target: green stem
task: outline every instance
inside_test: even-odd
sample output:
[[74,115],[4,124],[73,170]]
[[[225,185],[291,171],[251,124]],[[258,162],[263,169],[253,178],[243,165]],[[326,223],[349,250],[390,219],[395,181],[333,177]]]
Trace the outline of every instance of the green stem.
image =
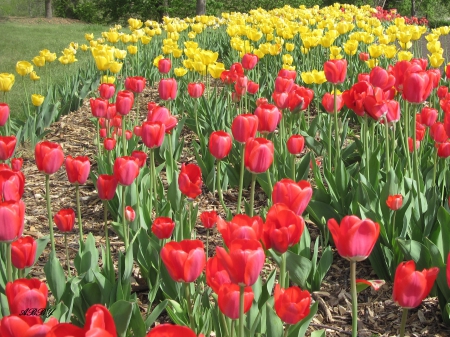
[[244,144],[240,144],[241,150],[241,160],[239,184],[239,189],[237,205],[237,211],[236,209],[237,214],[240,214],[241,210],[242,191],[243,189],[244,170],[245,166],[244,164],[245,154],[245,148]]
[[67,266],[68,276],[71,277],[70,265],[69,260],[70,262],[69,257],[68,244],[67,237],[67,233],[64,234],[65,244],[66,258],[66,262]]
[[350,261],[350,273],[352,304],[352,337],[357,337],[357,305],[358,307],[357,300],[356,277],[356,261]]
[[225,315],[220,311],[219,312],[220,318],[224,327],[225,332],[224,335],[226,336],[230,336],[228,328],[228,326]]
[[230,337],[234,337],[235,329],[235,320],[232,320],[231,322]]
[[332,133],[331,120],[331,116],[329,116],[328,119],[328,166],[330,173],[332,170]]
[[228,209],[225,204],[223,198],[223,196],[221,184],[221,174],[220,165],[221,161],[219,159],[217,162],[217,189],[219,197],[220,202],[224,210],[225,214],[228,214]]
[[55,243],[53,229],[52,215],[50,197],[50,186],[49,181],[50,175],[46,174],[46,197],[47,205],[48,221],[50,233],[50,239],[52,251],[53,254],[55,254]]
[[125,203],[126,203],[125,192],[126,187],[124,184],[122,187],[122,219],[123,233],[124,237],[125,251],[129,250],[128,249],[129,243],[128,241],[126,224],[125,211],[126,206]]
[[127,155],[127,151],[126,134],[126,126],[125,117],[127,116],[122,116],[122,142],[123,154],[121,155],[125,156]]
[[109,264],[111,254],[109,237],[108,226],[108,208],[107,201],[105,200],[103,200],[104,214],[104,231],[106,247],[106,251],[108,255],[107,260],[105,264],[108,264],[108,271],[112,270],[111,269],[111,267]]
[[[413,123],[413,131],[412,129],[413,135],[413,154],[414,172],[415,178],[417,185],[417,189],[418,195],[420,194],[421,190],[420,186],[419,173],[419,165],[418,152],[416,148],[416,139],[417,141],[416,134],[416,129],[417,115],[418,114],[414,113]],[[420,201],[418,205],[421,205]]]
[[384,122],[385,126],[385,143],[386,149],[385,151],[387,171],[388,173],[390,170],[390,157],[389,148],[390,144],[388,140],[389,140],[389,128],[387,119],[385,118]]
[[239,337],[244,337],[244,291],[245,287],[244,285],[240,285],[240,292],[239,311]]
[[[412,176],[411,163],[410,154],[408,146],[409,129],[410,125],[410,118],[408,108],[409,106],[407,102],[405,102],[405,115],[404,113],[405,119],[405,142],[406,140],[405,148],[405,152],[407,160],[407,165],[409,176],[410,177]],[[413,148],[415,148],[415,143],[413,143]]]
[[368,138],[369,133],[368,118],[366,115],[364,118],[363,116],[364,125],[364,129],[363,134],[364,142],[363,146],[364,150],[364,161],[365,173],[366,177],[369,177],[369,136]]
[[96,134],[97,150],[97,155],[99,156],[101,155],[100,138],[100,127],[99,118],[97,118],[96,127]]
[[400,337],[404,337],[405,333],[405,329],[407,318],[408,313],[408,309],[407,308],[403,308],[402,315],[401,323],[400,328]]
[[190,322],[190,326],[193,331],[196,332],[195,320],[194,320],[192,308],[191,303],[190,288],[190,284],[188,283],[186,283],[184,284],[185,288],[185,293],[187,304],[187,309]]
[[194,109],[196,129],[197,137],[201,138],[200,137],[199,129],[198,118],[198,110],[197,112],[198,106],[198,99],[195,99]]
[[286,324],[285,329],[283,336],[283,337],[287,337],[288,336],[288,332],[289,330],[290,324]]
[[335,84],[333,85],[334,91],[334,114],[335,134],[335,149],[336,153],[335,158],[335,167],[336,169],[338,165],[338,161],[340,160],[340,154],[339,135],[339,125],[337,111],[337,97],[336,86]]
[[252,173],[251,187],[250,202],[250,217],[253,217],[254,209],[254,200],[255,188],[256,178],[256,174]]
[[[153,196],[157,194],[156,187],[156,172],[154,158],[154,149],[150,149],[150,173],[151,177],[150,186],[150,217],[151,219],[153,208],[152,209],[153,204]],[[156,197],[155,199],[155,212],[156,210]]]
[[7,257],[6,255],[7,261],[6,259],[7,265],[7,278],[8,282],[13,282],[12,269],[11,249],[11,242],[7,242],[6,245],[6,249]]
[[81,214],[80,200],[79,191],[79,185],[77,182],[76,187],[76,197],[77,215],[78,223],[79,227],[80,245],[82,244],[83,240],[83,232]]
[[295,155],[292,154],[291,157],[291,162],[292,180],[295,181],[296,181],[296,171],[295,173],[296,169],[295,160]]
[[433,188],[436,184],[436,179],[437,163],[438,165],[437,160],[437,152],[438,150],[436,149],[434,154],[434,158],[433,163],[434,163],[433,168],[433,175],[432,186]]
[[210,258],[209,257],[209,229],[207,229],[206,245],[206,259]]
[[286,283],[286,253],[283,253],[281,257],[280,276],[280,287],[283,288],[287,288]]

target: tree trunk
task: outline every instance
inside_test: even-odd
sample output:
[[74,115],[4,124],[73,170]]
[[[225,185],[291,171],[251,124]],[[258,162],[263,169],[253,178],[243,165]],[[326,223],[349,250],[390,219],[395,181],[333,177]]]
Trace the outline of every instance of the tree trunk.
[[415,17],[416,15],[416,5],[415,0],[411,0],[411,17]]
[[168,6],[169,8],[168,0],[163,0],[163,16],[168,16]]
[[196,10],[196,14],[198,15],[202,15],[206,14],[206,0],[197,0]]
[[45,0],[45,15],[46,19],[52,19],[52,0]]

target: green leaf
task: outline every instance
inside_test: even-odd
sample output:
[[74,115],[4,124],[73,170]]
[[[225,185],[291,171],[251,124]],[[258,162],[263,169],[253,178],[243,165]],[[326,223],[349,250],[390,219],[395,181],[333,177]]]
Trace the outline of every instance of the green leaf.
[[119,337],[125,337],[127,333],[128,327],[129,327],[133,311],[133,306],[137,305],[129,302],[121,300],[114,303],[109,309],[109,310],[113,317],[115,322],[116,326],[117,333]]
[[311,333],[311,337],[326,337],[326,331],[323,329],[321,330],[314,331]]
[[431,258],[428,250],[422,243],[413,240],[409,240],[397,239],[400,247],[405,255],[407,259],[411,259],[415,261],[417,270],[421,270],[429,267]]
[[[293,282],[300,286],[300,288],[305,289],[307,288],[307,280],[312,267],[311,261],[301,256],[295,254],[288,250],[285,254],[286,254],[286,267],[290,277]],[[281,265],[281,257],[271,250],[268,251],[279,266]]]
[[267,319],[266,336],[269,337],[278,337],[282,336],[283,332],[283,324],[281,320],[272,308],[266,302],[266,311]]
[[318,303],[320,302],[316,302],[311,306],[309,315],[307,316],[302,320],[296,324],[289,327],[288,333],[288,337],[304,337],[310,323],[317,312],[318,308]]
[[146,330],[147,329],[148,329],[153,325],[156,320],[167,306],[169,302],[169,300],[165,299],[165,300],[158,304],[152,311],[145,321]]
[[64,293],[66,281],[65,275],[63,270],[58,259],[55,254],[51,253],[49,260],[44,267],[44,271],[46,276],[48,285],[54,296],[57,302],[59,302]]

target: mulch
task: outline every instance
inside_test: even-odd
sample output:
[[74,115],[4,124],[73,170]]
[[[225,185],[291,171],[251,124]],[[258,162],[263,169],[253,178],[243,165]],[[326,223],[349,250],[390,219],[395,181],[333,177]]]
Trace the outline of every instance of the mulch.
[[[312,294],[314,301],[319,301],[319,309],[311,324],[308,334],[313,330],[326,329],[328,336],[351,336],[351,302],[349,278],[349,263],[334,252],[334,261],[322,284],[321,290]],[[393,336],[399,333],[401,310],[392,300],[392,284],[386,284],[378,292],[368,289],[359,294],[359,336]],[[51,126],[46,139],[61,144],[65,154],[74,156],[87,155],[93,164],[96,147],[94,143],[95,127],[90,119],[91,115],[89,103],[87,99],[79,110],[63,117]],[[38,238],[49,234],[45,196],[45,177],[37,170],[34,158],[34,150],[28,143],[20,147],[16,156],[22,156],[24,160],[23,171],[26,177],[25,193],[23,199],[26,205],[25,230],[24,234]],[[412,336],[450,336],[450,328],[442,324],[437,298],[428,298],[416,309],[410,310],[407,325],[407,335]],[[98,245],[105,245],[103,234],[103,204],[98,198],[93,182],[89,181],[80,187],[82,219],[85,233],[92,233]],[[68,182],[65,170],[62,168],[50,177],[50,183],[52,207],[53,214],[62,208],[75,207],[75,187]],[[198,198],[199,212],[214,209],[224,215],[217,197],[211,192],[204,189],[204,193]],[[140,308],[145,310],[147,306],[146,297],[148,290],[143,289],[139,274],[139,268],[135,267],[133,278],[133,286],[138,295]],[[49,244],[30,275],[45,281],[43,268],[47,260],[50,250]],[[368,261],[364,261],[358,264],[357,277],[367,279],[377,279]],[[64,237],[55,229],[55,237],[58,256],[65,269]],[[69,253],[72,261],[78,249],[78,232],[69,235]],[[111,247],[113,255],[124,248],[117,235],[110,233]],[[236,191],[224,191],[225,204],[233,209],[236,203]],[[154,95],[154,90],[146,89],[146,93],[142,96],[141,107],[145,107]],[[205,240],[205,231],[197,220],[197,229],[199,239]],[[307,222],[313,241],[318,232],[314,224]],[[180,162],[193,161],[192,155],[183,153]],[[257,198],[256,210],[267,202],[264,198]],[[217,233],[213,233],[213,244],[220,244],[220,239]],[[186,129],[182,136],[195,139],[194,135]],[[158,321],[162,322],[167,321],[168,317],[163,315]],[[266,265],[265,269],[274,269],[275,265]],[[248,197],[248,191],[244,191],[244,195]]]

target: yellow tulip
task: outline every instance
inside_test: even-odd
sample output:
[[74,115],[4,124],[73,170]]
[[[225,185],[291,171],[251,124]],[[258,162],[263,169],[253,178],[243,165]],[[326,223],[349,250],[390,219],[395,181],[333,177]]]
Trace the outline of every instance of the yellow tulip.
[[336,38],[332,37],[329,33],[321,38],[320,43],[324,48],[328,48],[334,43],[335,39]]
[[450,33],[450,26],[442,26],[437,29],[439,29],[439,33],[442,35],[446,35]]
[[91,41],[90,42],[90,47],[96,47],[98,44],[98,42],[93,40]]
[[282,60],[283,64],[290,65],[292,65],[293,61],[293,59],[292,55],[288,54],[284,54],[283,56],[282,54]]
[[359,45],[358,41],[354,40],[348,40],[348,41],[344,43],[344,52],[348,55],[354,55],[357,53],[358,49],[358,45]]
[[87,51],[89,48],[86,44],[82,44],[80,47],[81,50],[83,51]]
[[141,20],[132,18],[129,18],[128,21],[129,27],[131,31],[136,30],[140,28],[143,24],[143,22]]
[[116,77],[112,76],[103,75],[101,79],[101,83],[106,83],[113,84],[115,82],[115,78]]
[[372,58],[367,61],[364,62],[368,65],[368,67],[371,69],[378,65],[378,60],[376,58]]
[[265,54],[259,49],[254,49],[253,52],[254,55],[258,56],[259,60],[260,59],[264,58]]
[[37,94],[32,94],[31,96],[32,104],[37,107],[41,106],[43,104],[44,100],[45,97],[41,95]]
[[148,36],[142,36],[140,37],[141,43],[145,45],[150,43],[152,38]]
[[218,52],[213,52],[209,50],[203,50],[200,54],[199,56],[203,64],[208,65],[216,62],[218,58],[219,55]]
[[317,84],[321,84],[326,82],[327,81],[326,78],[324,71],[318,71],[314,69],[312,72],[312,74],[314,78],[314,82]]
[[193,41],[186,41],[185,40],[184,45],[187,49],[192,49],[190,48],[194,49],[198,48],[198,43]]
[[384,49],[384,53],[385,57],[389,59],[393,58],[396,54],[397,53],[397,49],[395,45],[386,45]]
[[294,66],[292,66],[288,64],[283,64],[282,67],[282,69],[284,69],[292,71],[296,69],[296,67]]
[[45,64],[45,57],[43,56],[37,56],[33,58],[32,61],[37,67],[43,67]]
[[70,42],[69,47],[76,50],[78,49],[78,43],[74,42]]
[[194,39],[196,37],[196,33],[192,31],[188,33],[188,37],[191,39]]
[[408,31],[402,31],[397,34],[397,39],[398,37],[399,42],[404,43],[409,43],[412,37],[412,33],[411,32],[407,30]]
[[403,50],[399,52],[398,51],[397,57],[398,61],[400,61],[404,60],[409,61],[413,58],[413,54],[412,53],[408,51]]
[[129,43],[131,39],[131,35],[127,34],[123,34],[121,37],[121,41],[124,43]]
[[373,44],[369,46],[368,45],[368,50],[371,57],[372,58],[377,58],[383,55],[383,47],[380,45]]
[[88,41],[92,41],[94,38],[94,34],[92,33],[88,34],[90,33],[85,33],[85,39]]
[[306,54],[305,55],[309,53],[310,49],[311,48],[306,48],[302,46],[301,49],[302,54]]
[[182,61],[183,66],[188,69],[190,70],[194,70],[194,65],[193,67],[194,61],[191,59],[186,59]]
[[36,81],[40,79],[40,76],[37,75],[35,71],[32,71],[30,74],[30,79],[34,81]]
[[432,41],[427,43],[427,47],[428,51],[432,53],[432,54],[435,53],[439,52],[441,48],[441,45],[440,41]]
[[401,48],[404,50],[410,49],[412,46],[412,42],[402,43],[404,42],[399,42]]
[[333,46],[332,46],[329,48],[330,52],[330,56],[336,56],[340,55],[340,53],[342,49],[341,47]]
[[289,52],[293,51],[295,47],[295,44],[293,43],[286,43],[285,46],[286,50]]
[[114,49],[114,57],[121,60],[124,59],[125,59],[126,55],[127,55],[127,51],[126,50]]
[[343,55],[339,54],[336,55],[330,54],[330,60],[332,60],[337,59],[335,60],[343,59]]
[[195,71],[202,75],[206,75],[206,65],[204,63],[197,61],[196,61],[192,63],[192,65]]
[[0,91],[5,92],[6,92],[10,91],[15,81],[15,77],[13,74],[9,73],[0,73]]
[[49,54],[45,56],[46,62],[51,62],[55,61],[57,56],[56,53],[49,53]]
[[279,44],[272,44],[269,48],[269,52],[272,56],[277,55],[281,53],[281,45]]
[[178,48],[174,49],[173,50],[172,55],[174,56],[172,57],[179,58],[183,55],[183,50],[182,50]]
[[172,45],[164,45],[163,47],[162,45],[162,50],[163,54],[171,54],[173,52],[174,48],[174,46]]
[[196,34],[200,34],[203,30],[203,25],[200,23],[192,25],[192,31],[196,33]]
[[27,61],[20,61],[16,63],[16,71],[19,75],[23,76],[27,75],[33,71],[33,65]]
[[184,76],[188,71],[186,68],[178,67],[179,68],[174,68],[174,72],[175,76],[180,77]]
[[255,42],[261,39],[263,34],[262,32],[256,29],[248,29],[246,33],[247,38]]
[[378,39],[378,42],[381,44],[388,44],[392,41],[390,41],[390,37],[387,35],[380,35]]
[[208,72],[212,77],[216,79],[220,78],[221,74],[225,69],[225,65],[223,63],[219,63],[217,62],[208,66]]
[[111,43],[116,43],[118,42],[120,37],[118,32],[116,31],[111,31],[106,33],[106,39]]
[[111,61],[109,65],[109,71],[114,74],[116,74],[120,72],[122,68],[123,65],[124,64],[116,61]]
[[442,64],[444,61],[444,57],[443,59],[442,54],[436,53],[434,53],[430,56],[429,54],[428,56],[430,63],[433,68],[439,68]]
[[162,55],[160,55],[156,57],[153,61],[153,65],[156,67],[160,66],[159,65],[159,61],[165,57]]
[[306,84],[311,84],[315,82],[315,80],[313,74],[310,72],[302,72],[301,75],[302,81]]
[[132,55],[137,54],[138,50],[137,46],[133,45],[128,45],[130,46],[127,46],[128,53]]

